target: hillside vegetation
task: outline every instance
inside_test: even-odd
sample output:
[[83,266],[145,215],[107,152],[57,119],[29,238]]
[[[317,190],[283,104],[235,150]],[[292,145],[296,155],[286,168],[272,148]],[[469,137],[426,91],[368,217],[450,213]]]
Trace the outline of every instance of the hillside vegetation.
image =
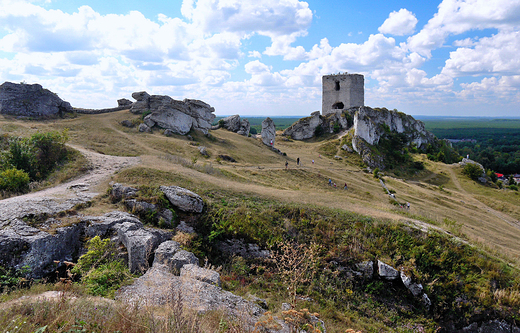
[[[270,312],[281,314],[281,302],[291,302],[299,312],[305,309],[318,313],[327,326],[327,332],[344,332],[350,328],[366,332],[392,331],[399,332],[434,332],[439,328],[445,332],[460,329],[469,323],[498,318],[516,325],[520,306],[520,281],[517,277],[520,264],[520,196],[518,192],[498,189],[479,184],[464,176],[459,165],[432,161],[424,154],[410,154],[411,164],[418,161],[422,168],[396,168],[380,176],[395,196],[395,201],[387,194],[378,178],[366,171],[359,156],[340,149],[344,139],[329,135],[306,141],[282,140],[278,135],[274,146],[287,155],[276,154],[257,139],[244,137],[222,129],[211,131],[209,137],[195,131],[192,142],[183,136],[166,137],[157,131],[151,134],[120,126],[120,120],[140,118],[125,111],[107,114],[79,116],[73,119],[39,122],[0,118],[0,131],[11,136],[29,137],[38,132],[67,130],[70,144],[108,155],[141,156],[141,163],[116,174],[100,186],[100,193],[106,193],[110,181],[151,189],[163,185],[182,186],[202,196],[207,208],[196,225],[197,237],[184,238],[183,245],[198,256],[222,267],[223,288],[240,295],[252,294],[267,300]],[[121,315],[120,305],[105,304],[107,317],[93,314],[92,308],[101,303],[85,299],[85,310],[67,314],[73,318],[37,319],[24,309],[1,310],[0,323],[14,316],[30,322],[30,332],[45,325],[55,325],[59,320],[69,323],[61,331],[74,326],[89,331],[130,331]],[[223,256],[217,249],[217,243],[228,239],[242,239],[283,255],[286,244],[301,244],[290,248],[299,250],[285,255],[310,257],[311,248],[313,259],[303,279],[286,279],[295,276],[296,267],[285,267],[288,274],[282,274],[276,263]],[[430,309],[416,299],[402,286],[378,280],[352,279],[346,269],[366,260],[379,260],[406,272],[424,287],[432,302]],[[105,195],[94,199],[91,206],[80,210],[80,214],[93,215],[124,208]],[[217,332],[234,332],[244,330],[214,314],[204,323]],[[149,316],[135,314],[141,328],[134,332],[153,331]],[[110,314],[114,321],[109,330],[100,329]],[[226,162],[219,155],[230,155],[237,163]],[[209,157],[201,156],[199,146],[206,146]],[[48,303],[46,311],[59,305]],[[327,185],[330,178],[336,187]],[[410,209],[402,208],[408,201]],[[80,296],[86,291],[77,290]]]

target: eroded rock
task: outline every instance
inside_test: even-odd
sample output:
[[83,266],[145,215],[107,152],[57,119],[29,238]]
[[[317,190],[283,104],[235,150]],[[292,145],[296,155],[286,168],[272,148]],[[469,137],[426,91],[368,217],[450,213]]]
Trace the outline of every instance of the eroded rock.
[[56,94],[47,89],[45,89],[39,84],[26,84],[24,83],[18,84],[10,82],[5,82],[0,87],[0,114],[36,118],[53,118],[62,116],[66,113],[74,111],[69,102],[64,101]]
[[216,271],[200,267],[195,264],[184,264],[180,270],[180,276],[182,277],[194,279],[221,287],[220,274]]
[[201,213],[204,207],[204,203],[201,197],[195,193],[181,187],[175,186],[160,186],[160,190],[164,193],[172,205],[185,212]]

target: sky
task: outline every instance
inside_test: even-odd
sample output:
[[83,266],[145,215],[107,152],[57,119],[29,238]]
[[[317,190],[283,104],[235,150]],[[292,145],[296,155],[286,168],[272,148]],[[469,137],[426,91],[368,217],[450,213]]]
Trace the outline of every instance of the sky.
[[0,0],[0,81],[38,83],[56,93],[75,107],[102,108],[117,106],[117,98],[131,99],[132,92],[145,91],[152,95],[168,95],[175,99],[199,99],[214,107],[218,116],[237,114],[244,116],[304,116],[321,109],[321,76],[346,72],[363,74],[365,78],[365,105],[399,110],[412,115],[445,116],[520,116],[520,0],[445,0],[441,1],[383,0],[364,1],[336,0],[165,0],[153,1],[131,0]]

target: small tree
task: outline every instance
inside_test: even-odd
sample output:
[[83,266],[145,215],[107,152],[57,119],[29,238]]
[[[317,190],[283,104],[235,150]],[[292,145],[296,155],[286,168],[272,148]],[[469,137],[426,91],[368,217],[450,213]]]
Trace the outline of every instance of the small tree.
[[479,177],[481,177],[483,172],[479,165],[472,163],[467,163],[464,167],[462,173],[467,176],[473,180],[477,181]]

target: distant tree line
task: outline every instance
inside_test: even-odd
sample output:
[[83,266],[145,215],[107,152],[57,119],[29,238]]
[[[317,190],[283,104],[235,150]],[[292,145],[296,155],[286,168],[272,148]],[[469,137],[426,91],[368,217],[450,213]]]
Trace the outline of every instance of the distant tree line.
[[437,137],[455,139],[471,139],[475,141],[463,141],[453,143],[454,149],[461,155],[465,157],[469,155],[471,159],[478,162],[483,165],[486,169],[507,175],[511,174],[520,173],[520,129],[479,128],[461,129],[433,129],[432,131]]

